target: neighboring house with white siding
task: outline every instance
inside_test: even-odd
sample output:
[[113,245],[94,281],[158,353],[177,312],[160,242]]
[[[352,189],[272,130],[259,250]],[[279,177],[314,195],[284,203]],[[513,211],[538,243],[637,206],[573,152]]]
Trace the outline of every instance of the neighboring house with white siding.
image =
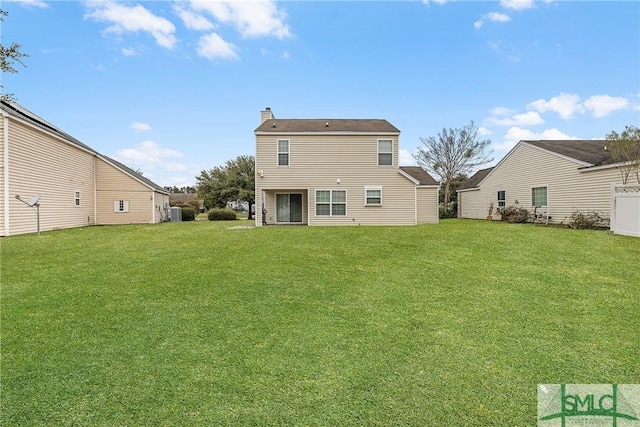
[[457,191],[459,218],[487,218],[490,203],[494,205],[494,218],[498,208],[512,206],[519,206],[527,209],[543,218],[555,223],[567,222],[570,216],[576,212],[596,212],[608,219],[611,213],[611,184],[621,183],[621,177],[617,165],[610,160],[610,152],[606,150],[607,140],[548,140],[528,141],[522,140],[494,167],[479,171],[462,185]]
[[166,190],[124,165],[97,152],[16,103],[1,101],[0,141],[0,236],[6,236],[37,232],[37,224],[35,212],[14,196],[18,195],[27,200],[37,193],[43,194],[40,203],[40,230],[44,231],[92,225],[141,223],[157,223],[166,219],[169,197]]
[[256,138],[256,207],[256,225],[295,224],[318,225],[410,225],[438,222],[438,182],[420,167],[402,167],[398,165],[399,130],[385,120],[367,119],[277,119],[268,107],[261,115],[262,124],[254,131]]

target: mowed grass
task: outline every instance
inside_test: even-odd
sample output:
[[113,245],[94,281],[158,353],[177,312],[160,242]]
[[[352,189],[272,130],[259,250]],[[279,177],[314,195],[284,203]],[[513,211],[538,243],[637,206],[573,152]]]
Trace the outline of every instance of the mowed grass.
[[1,425],[102,426],[276,425],[335,426],[530,426],[536,424],[538,383],[640,383],[640,239],[599,232],[480,221],[448,220],[436,225],[409,227],[265,227],[254,229],[230,229],[231,223],[198,222],[83,228],[1,239]]

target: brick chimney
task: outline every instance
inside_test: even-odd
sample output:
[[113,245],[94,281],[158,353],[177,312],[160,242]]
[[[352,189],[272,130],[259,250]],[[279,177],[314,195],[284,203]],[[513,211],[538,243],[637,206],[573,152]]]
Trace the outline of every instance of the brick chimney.
[[273,119],[275,118],[270,108],[271,107],[265,107],[267,108],[263,111],[261,111],[261,123],[263,123],[268,120]]

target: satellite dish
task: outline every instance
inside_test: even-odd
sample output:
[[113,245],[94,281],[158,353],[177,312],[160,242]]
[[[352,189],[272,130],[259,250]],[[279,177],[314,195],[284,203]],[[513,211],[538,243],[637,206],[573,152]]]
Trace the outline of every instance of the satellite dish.
[[42,196],[42,194],[38,193],[31,198],[27,204],[32,207],[36,205],[38,203]]

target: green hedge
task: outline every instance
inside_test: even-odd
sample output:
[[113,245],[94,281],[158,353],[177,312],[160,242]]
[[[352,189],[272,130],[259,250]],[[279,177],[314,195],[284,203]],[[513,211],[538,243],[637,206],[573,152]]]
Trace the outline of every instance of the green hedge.
[[235,220],[237,219],[235,210],[224,208],[226,209],[212,208],[208,213],[208,218],[210,221],[223,220]]
[[195,208],[191,206],[181,206],[182,220],[183,221],[191,221],[195,220],[197,213]]

